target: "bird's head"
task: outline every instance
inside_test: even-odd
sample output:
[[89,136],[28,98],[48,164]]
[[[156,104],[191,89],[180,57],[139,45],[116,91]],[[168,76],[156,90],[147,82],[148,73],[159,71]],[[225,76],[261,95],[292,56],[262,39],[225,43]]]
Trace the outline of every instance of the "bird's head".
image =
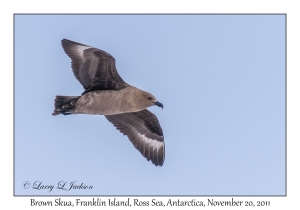
[[158,101],[157,100],[155,96],[150,93],[143,91],[143,94],[142,95],[143,101],[147,107],[149,107],[155,105],[162,108],[163,110],[163,104]]

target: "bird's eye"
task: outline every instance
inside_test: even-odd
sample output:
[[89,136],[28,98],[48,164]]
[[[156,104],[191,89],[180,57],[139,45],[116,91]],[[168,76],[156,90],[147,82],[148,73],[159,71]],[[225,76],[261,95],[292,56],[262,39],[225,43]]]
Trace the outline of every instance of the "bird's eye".
[[148,97],[149,100],[153,100],[153,98],[152,97]]

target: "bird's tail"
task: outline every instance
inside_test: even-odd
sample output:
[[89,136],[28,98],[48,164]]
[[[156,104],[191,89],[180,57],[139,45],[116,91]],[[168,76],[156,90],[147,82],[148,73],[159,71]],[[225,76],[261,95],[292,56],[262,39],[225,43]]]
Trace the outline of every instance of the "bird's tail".
[[56,96],[54,106],[55,107],[54,111],[52,115],[55,116],[61,114],[67,115],[72,113],[69,112],[75,107],[77,100],[81,97],[79,96]]

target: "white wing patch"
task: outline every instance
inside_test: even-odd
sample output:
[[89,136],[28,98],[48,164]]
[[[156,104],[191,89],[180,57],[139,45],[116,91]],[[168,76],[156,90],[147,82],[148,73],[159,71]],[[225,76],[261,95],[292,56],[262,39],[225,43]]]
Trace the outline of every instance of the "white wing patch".
[[83,55],[83,51],[87,49],[92,48],[93,47],[87,46],[77,45],[76,47],[76,51],[80,54],[81,58]]
[[145,144],[150,146],[150,148],[153,147],[154,149],[154,151],[158,152],[160,148],[163,148],[164,146],[164,142],[162,142],[152,139],[147,138],[145,135],[141,135],[141,134],[137,132],[138,134],[141,138],[141,139]]

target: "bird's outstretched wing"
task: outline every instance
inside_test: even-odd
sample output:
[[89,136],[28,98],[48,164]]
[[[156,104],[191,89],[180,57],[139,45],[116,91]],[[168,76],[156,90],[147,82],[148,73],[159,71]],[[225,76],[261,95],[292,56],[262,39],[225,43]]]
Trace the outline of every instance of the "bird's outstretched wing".
[[108,53],[102,50],[86,45],[65,39],[63,39],[61,43],[63,48],[67,55],[71,58],[72,62],[72,66],[73,72],[77,80],[81,83],[85,90],[83,94],[95,90],[119,90],[128,86],[123,80],[118,73],[116,68],[115,61],[114,57]]
[[141,111],[137,112],[126,113],[114,115],[106,115],[107,120],[111,122],[120,132],[127,136],[132,143],[148,161],[151,160],[154,165],[158,166],[162,166],[164,162],[165,154],[165,148],[163,132],[158,120],[156,116],[152,113],[146,109]]

